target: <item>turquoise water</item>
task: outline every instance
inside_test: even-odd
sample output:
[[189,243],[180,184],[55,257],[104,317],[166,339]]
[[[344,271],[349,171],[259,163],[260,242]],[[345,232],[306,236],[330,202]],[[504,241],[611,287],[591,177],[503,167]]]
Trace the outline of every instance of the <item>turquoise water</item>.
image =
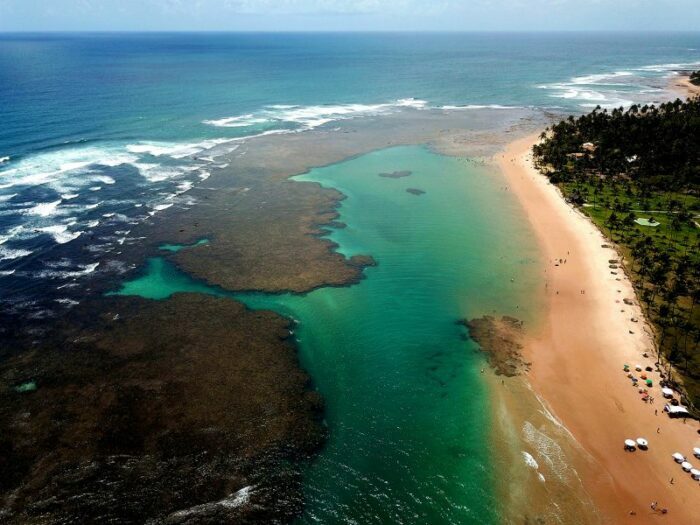
[[369,33],[335,34],[174,33],[166,34],[104,33],[0,34],[0,292],[0,304],[22,316],[55,314],[81,300],[93,277],[110,273],[115,277],[120,265],[113,260],[125,244],[140,242],[129,237],[130,226],[147,220],[167,207],[182,209],[193,205],[186,192],[229,163],[231,150],[261,133],[285,133],[335,127],[338,120],[430,108],[460,112],[467,120],[476,112],[507,111],[514,106],[565,112],[583,112],[598,104],[608,107],[666,99],[668,78],[677,68],[700,68],[700,33],[570,33]]
[[[366,278],[355,286],[322,288],[306,295],[236,294],[252,308],[270,308],[299,321],[295,331],[301,360],[326,402],[326,419],[330,432],[328,443],[305,475],[307,510],[302,523],[461,523],[495,523],[502,513],[495,493],[500,481],[494,471],[498,465],[490,443],[489,396],[480,373],[485,363],[456,321],[492,312],[531,318],[536,308],[530,298],[534,288],[535,246],[509,193],[501,189],[501,178],[466,160],[441,156],[420,147],[398,147],[377,152],[313,171],[296,179],[313,181],[340,189],[347,197],[339,208],[346,227],[329,234],[343,254],[371,254],[379,265],[365,270]],[[226,294],[194,281],[159,258],[150,260],[146,272],[119,292],[159,299],[177,291]],[[411,170],[413,175],[399,179],[378,177],[378,173]],[[419,197],[406,192],[406,188],[419,188],[427,192]]]

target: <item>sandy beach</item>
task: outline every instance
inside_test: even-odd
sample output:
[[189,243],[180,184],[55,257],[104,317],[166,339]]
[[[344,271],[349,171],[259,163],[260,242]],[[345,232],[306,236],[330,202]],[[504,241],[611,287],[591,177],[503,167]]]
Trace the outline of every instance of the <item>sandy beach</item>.
[[[532,167],[530,150],[537,137],[528,137],[511,144],[497,161],[529,218],[541,246],[546,265],[543,271],[547,308],[541,324],[529,333],[524,356],[533,363],[528,378],[535,392],[569,431],[590,460],[576,466],[585,488],[603,514],[603,521],[614,523],[693,523],[700,512],[700,486],[672,460],[671,453],[680,452],[696,465],[700,461],[692,457],[692,448],[700,446],[697,421],[670,420],[663,412],[664,401],[658,384],[659,374],[652,372],[654,404],[644,403],[623,372],[623,364],[653,366],[653,339],[639,307],[631,284],[622,271],[613,274],[608,261],[620,258],[614,249],[602,247],[608,242],[587,218],[567,204],[557,189]],[[649,450],[623,451],[624,439],[643,437],[649,441]],[[655,501],[669,512],[665,515],[655,512],[649,507]],[[625,304],[624,299],[632,299],[633,305]]]
[[688,75],[682,75],[677,77],[672,77],[670,83],[670,89],[679,94],[683,98],[696,96],[700,94],[700,86],[691,83]]

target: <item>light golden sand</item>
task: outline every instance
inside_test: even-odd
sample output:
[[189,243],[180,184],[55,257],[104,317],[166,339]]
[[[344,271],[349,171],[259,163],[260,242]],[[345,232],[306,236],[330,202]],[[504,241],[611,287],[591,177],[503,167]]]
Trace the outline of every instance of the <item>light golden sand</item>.
[[[643,351],[653,355],[653,342],[629,281],[621,271],[612,276],[608,261],[620,258],[613,249],[600,247],[608,242],[589,220],[566,203],[557,189],[532,167],[530,149],[536,138],[530,137],[511,144],[497,160],[514,193],[520,201],[533,227],[547,263],[544,272],[548,308],[541,326],[531,334],[525,348],[526,356],[533,364],[527,377],[535,393],[571,434],[581,448],[581,453],[572,458],[585,488],[606,523],[695,523],[700,513],[700,483],[691,479],[670,457],[676,450],[691,458],[692,448],[700,446],[697,421],[671,420],[662,413],[663,404],[657,374],[653,374],[655,405],[645,404],[622,372],[623,363],[653,365],[653,359],[642,358]],[[623,452],[623,440],[644,437],[651,443],[648,451]],[[670,511],[666,516],[654,513],[649,507],[653,500]],[[634,299],[635,306],[624,305],[623,298]],[[554,260],[562,258],[568,262],[555,266]],[[639,323],[630,322],[632,317],[639,319]]]

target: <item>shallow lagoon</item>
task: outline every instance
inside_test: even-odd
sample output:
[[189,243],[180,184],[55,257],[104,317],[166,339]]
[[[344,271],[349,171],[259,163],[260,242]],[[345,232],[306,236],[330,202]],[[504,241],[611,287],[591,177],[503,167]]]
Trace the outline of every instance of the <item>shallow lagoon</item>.
[[[161,258],[150,259],[145,275],[124,285],[120,293],[160,299],[179,291],[232,295],[253,308],[270,308],[295,319],[301,361],[325,400],[330,439],[305,476],[307,508],[303,523],[491,523],[499,521],[497,461],[490,437],[489,394],[480,372],[485,362],[456,320],[495,312],[532,320],[537,309],[530,301],[536,287],[536,249],[520,211],[498,175],[471,160],[437,155],[422,147],[399,147],[379,151],[310,172],[296,179],[316,182],[339,189],[347,196],[340,207],[341,219],[348,226],[328,233],[343,255],[371,254],[379,265],[365,270],[366,278],[356,286],[322,288],[305,295],[232,294],[193,280]],[[377,175],[410,170],[409,177],[389,178]],[[426,191],[419,196],[406,191],[408,187]]]

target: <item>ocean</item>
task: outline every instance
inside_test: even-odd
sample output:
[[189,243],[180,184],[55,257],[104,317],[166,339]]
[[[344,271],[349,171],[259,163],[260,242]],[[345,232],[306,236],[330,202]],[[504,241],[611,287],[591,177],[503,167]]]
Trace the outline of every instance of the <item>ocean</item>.
[[[609,107],[666,100],[668,80],[678,70],[700,67],[700,34],[522,33],[423,34],[0,34],[0,308],[36,319],[55,317],[78,303],[96,278],[115,278],[134,267],[119,263],[123,247],[144,242],[130,233],[135,226],[174,206],[184,210],[200,205],[187,192],[207,180],[213,170],[224,170],[237,148],[261,135],[298,133],[334,128],[340,121],[435,109],[447,112],[506,112],[521,108],[555,114],[580,113],[598,105]],[[491,440],[492,425],[488,389],[480,373],[484,360],[457,321],[495,312],[530,319],[537,306],[524,307],[537,285],[537,252],[519,206],[479,162],[443,156],[417,145],[378,150],[298,177],[338,189],[347,196],[338,210],[347,227],[328,234],[343,255],[370,254],[379,262],[357,286],[322,288],[305,295],[232,294],[254,308],[271,308],[298,321],[295,331],[301,362],[325,400],[329,442],[305,475],[306,523],[497,523],[505,516],[498,504],[500,463]],[[230,295],[188,277],[154,253],[139,275],[114,291],[157,299],[182,291]],[[377,177],[380,172],[411,171],[407,178]]]

